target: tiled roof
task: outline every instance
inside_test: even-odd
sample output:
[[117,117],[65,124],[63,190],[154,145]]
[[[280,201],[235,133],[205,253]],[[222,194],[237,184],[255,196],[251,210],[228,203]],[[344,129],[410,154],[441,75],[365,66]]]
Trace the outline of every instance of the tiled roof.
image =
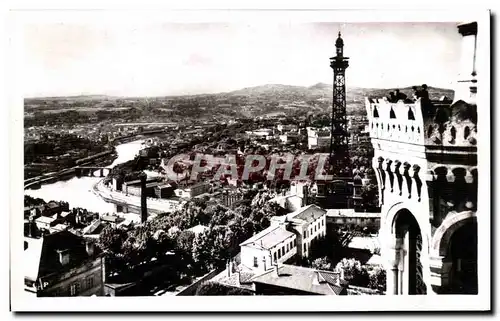
[[287,231],[284,227],[280,226],[271,226],[257,234],[240,244],[240,246],[248,245],[249,246],[254,246],[258,248],[269,249],[278,244],[284,241],[294,235],[294,233]]
[[292,213],[288,214],[288,218],[298,219],[311,223],[313,222],[322,216],[326,214],[325,210],[313,204],[305,207],[303,207]]
[[341,281],[339,286],[336,284],[340,274],[335,272],[325,271],[318,271],[314,269],[291,265],[287,265],[283,264],[278,267],[279,275],[272,269],[254,277],[251,282],[265,284],[317,294],[328,295],[340,295],[346,287],[345,282]]
[[[77,266],[89,259],[85,245],[85,240],[67,231],[62,231],[52,234],[46,235],[38,239],[24,238],[28,245],[24,252],[25,267],[25,278],[35,281],[37,278],[49,275],[53,273],[57,273],[70,267]],[[70,260],[67,266],[63,267],[59,260],[59,256],[58,251],[69,250]],[[94,257],[100,253],[97,247],[94,250]]]

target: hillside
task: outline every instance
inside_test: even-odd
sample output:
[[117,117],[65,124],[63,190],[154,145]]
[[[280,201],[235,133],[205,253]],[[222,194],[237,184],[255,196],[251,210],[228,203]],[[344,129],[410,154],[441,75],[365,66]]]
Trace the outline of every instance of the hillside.
[[[238,96],[243,96],[256,99],[260,98],[275,99],[294,98],[308,101],[320,98],[332,99],[333,84],[318,83],[310,87],[300,86],[295,86],[276,84],[271,84],[260,86],[245,88],[227,93],[227,95]],[[346,88],[347,102],[360,102],[364,101],[364,97],[380,97],[387,96],[390,91],[394,90],[393,88],[385,89],[370,88],[350,87]],[[429,87],[429,92],[432,98],[436,99],[444,95],[451,98],[453,97],[453,90],[434,87]],[[410,97],[412,92],[411,86],[404,88],[400,88],[401,92],[405,93]]]
[[[238,90],[213,94],[202,94],[178,96],[149,97],[150,99],[163,100],[189,98],[202,98],[223,99],[230,97],[244,97],[252,99],[265,100],[313,100],[321,98],[328,99],[332,97],[333,84],[318,83],[309,87],[278,84],[269,84],[243,88]],[[101,95],[81,95],[81,96],[26,98],[24,103],[29,104],[42,103],[48,101],[70,102],[109,101],[127,99],[139,101],[148,99],[148,97],[121,97]],[[363,101],[365,96],[380,97],[388,95],[389,91],[394,90],[394,88],[383,89],[377,88],[370,88],[352,87],[346,86],[347,102]],[[438,98],[443,95],[453,98],[453,90],[449,89],[439,88],[430,86],[429,91],[432,97]],[[412,91],[410,86],[405,88],[400,88],[400,90],[410,96]]]
[[[24,102],[25,120],[29,118],[25,125],[30,126],[53,122],[57,114],[58,123],[64,123],[66,118],[76,121],[75,116],[83,122],[93,119],[98,122],[106,119],[116,121],[144,119],[170,121],[183,121],[193,118],[211,120],[232,119],[242,117],[252,117],[279,113],[280,114],[294,115],[308,113],[325,113],[331,108],[333,86],[330,84],[318,83],[308,87],[277,84],[270,84],[245,88],[225,93],[158,97],[116,97],[99,95],[85,96],[39,98],[27,98]],[[353,115],[362,115],[366,113],[364,103],[365,97],[385,97],[392,89],[382,89],[351,87],[346,87],[347,113]],[[432,99],[438,99],[444,95],[453,99],[453,90],[430,87],[429,92]],[[402,88],[401,91],[411,96],[411,88]]]

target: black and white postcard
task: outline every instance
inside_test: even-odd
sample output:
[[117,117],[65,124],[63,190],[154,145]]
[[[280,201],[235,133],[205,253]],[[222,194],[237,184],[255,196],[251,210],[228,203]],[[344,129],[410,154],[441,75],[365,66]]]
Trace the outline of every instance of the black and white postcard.
[[107,11],[19,11],[10,12],[9,83],[11,187],[11,306],[14,311],[312,311],[490,310],[490,245],[490,16],[487,10],[410,11],[262,10]]

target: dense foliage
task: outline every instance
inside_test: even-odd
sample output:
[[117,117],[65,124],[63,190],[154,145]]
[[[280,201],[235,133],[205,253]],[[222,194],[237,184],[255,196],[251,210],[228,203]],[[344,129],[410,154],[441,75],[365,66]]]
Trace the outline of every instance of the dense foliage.
[[229,295],[252,295],[252,293],[243,289],[239,288],[226,286],[222,284],[214,282],[205,282],[200,285],[197,290],[195,296],[206,296]]
[[[261,230],[269,226],[271,216],[284,214],[284,210],[275,203],[268,203],[269,195],[260,193],[254,197],[256,206],[251,207],[244,203],[232,210],[212,201],[206,202],[195,200],[185,203],[182,209],[171,213],[161,215],[129,231],[108,227],[101,233],[99,244],[107,253],[109,258],[108,274],[115,274],[131,278],[140,276],[141,267],[153,264],[167,264],[172,266],[172,270],[177,272],[177,278],[198,276],[216,268],[224,267],[227,260],[235,256],[239,251],[239,244]],[[205,231],[196,235],[188,229],[197,225],[202,225],[206,227]]]

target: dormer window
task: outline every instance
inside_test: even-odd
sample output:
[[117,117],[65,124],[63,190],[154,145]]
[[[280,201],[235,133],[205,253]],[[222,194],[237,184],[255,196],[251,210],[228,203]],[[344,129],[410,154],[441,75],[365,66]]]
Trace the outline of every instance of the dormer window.
[[59,262],[64,266],[68,264],[70,260],[70,256],[69,249],[65,249],[63,250],[58,250],[59,258]]

